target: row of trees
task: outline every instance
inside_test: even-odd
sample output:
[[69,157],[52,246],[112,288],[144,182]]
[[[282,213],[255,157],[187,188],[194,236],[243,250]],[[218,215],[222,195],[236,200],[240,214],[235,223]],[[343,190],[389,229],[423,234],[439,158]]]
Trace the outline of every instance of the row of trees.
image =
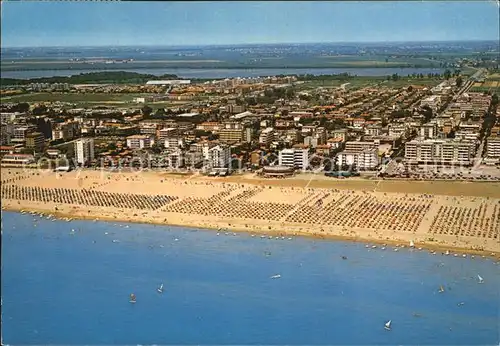
[[[448,69],[441,74],[439,73],[428,73],[425,75],[422,73],[415,73],[409,74],[408,73],[407,78],[417,79],[432,78],[442,78],[449,79],[452,77],[459,77],[461,72],[460,70],[451,71]],[[390,81],[391,80],[396,81],[402,78],[401,76],[396,73],[395,74],[386,76],[388,77],[385,78]]]

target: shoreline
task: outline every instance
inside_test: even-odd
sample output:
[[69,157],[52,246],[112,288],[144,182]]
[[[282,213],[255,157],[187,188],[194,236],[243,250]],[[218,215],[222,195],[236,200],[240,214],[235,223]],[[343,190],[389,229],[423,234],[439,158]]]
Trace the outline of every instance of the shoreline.
[[[225,225],[225,227],[207,226],[202,226],[191,223],[167,223],[151,220],[145,220],[118,218],[100,215],[78,215],[57,211],[50,211],[49,209],[39,208],[6,207],[2,206],[2,211],[14,212],[21,214],[23,210],[27,214],[33,213],[38,214],[42,213],[46,216],[51,215],[59,221],[63,221],[68,218],[75,220],[101,222],[117,222],[152,225],[159,226],[170,226],[188,228],[195,228],[205,231],[228,231],[251,234],[270,236],[289,236],[307,238],[316,240],[335,241],[340,241],[356,243],[365,243],[366,247],[373,248],[368,245],[382,245],[387,247],[402,248],[411,248],[408,241],[389,239],[385,240],[374,238],[355,236],[349,236],[329,234],[321,234],[306,232],[294,232],[283,230],[267,229],[269,230],[257,229],[250,230],[233,225]],[[469,249],[464,247],[439,244],[433,244],[415,241],[413,249],[421,251],[426,251],[430,254],[443,256],[447,250],[450,256],[463,258],[463,255],[471,256],[472,255],[484,258],[488,258],[500,260],[500,251]]]
[[265,180],[249,175],[213,179],[199,175],[175,176],[158,172],[127,173],[94,171],[74,171],[66,173],[24,171],[14,170],[2,170],[2,209],[13,211],[29,210],[62,217],[89,220],[103,220],[190,227],[205,229],[220,229],[266,235],[304,236],[313,238],[408,246],[412,240],[416,246],[436,251],[440,249],[500,257],[500,183],[487,184],[435,182],[406,182],[357,180],[343,181],[320,179],[312,180],[307,176],[286,180]]

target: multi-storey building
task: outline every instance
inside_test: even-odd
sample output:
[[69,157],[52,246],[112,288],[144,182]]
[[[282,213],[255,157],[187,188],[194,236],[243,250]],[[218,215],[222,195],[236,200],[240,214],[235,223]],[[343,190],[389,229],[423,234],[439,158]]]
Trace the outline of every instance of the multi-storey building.
[[298,169],[305,170],[309,167],[309,149],[298,146],[293,148],[288,149],[284,149],[279,152],[278,161],[280,166],[294,167]]
[[43,148],[45,139],[42,133],[38,132],[33,132],[26,135],[26,148],[31,149],[32,149],[36,152],[40,152]]
[[84,165],[94,159],[94,138],[82,138],[74,142],[74,147],[75,157],[76,163],[80,165]]
[[134,136],[130,136],[126,137],[126,139],[127,147],[131,149],[138,149],[151,148],[154,142],[152,136],[146,135],[132,135]]
[[382,133],[382,126],[379,124],[369,124],[371,125],[367,125],[364,130],[366,135],[373,136],[380,136]]
[[358,153],[368,149],[373,149],[378,147],[378,145],[374,142],[351,141],[350,141],[345,142],[345,149],[346,151]]
[[435,122],[428,122],[430,123],[423,124],[419,127],[418,131],[418,135],[420,139],[433,139],[437,137],[438,131],[438,124]]
[[272,127],[268,127],[261,131],[261,133],[259,137],[259,143],[262,145],[266,146],[266,147],[270,145],[274,139],[274,130]]
[[168,128],[160,129],[158,132],[158,141],[161,143],[163,143],[166,139],[174,137],[177,138],[179,137],[179,133],[178,128],[170,127]]
[[445,140],[414,140],[410,141],[405,144],[405,159],[410,163],[428,163],[446,165],[462,165],[467,166],[472,164],[475,151],[475,144],[467,141]]
[[242,141],[243,139],[244,133],[244,129],[242,128],[222,128],[219,132],[219,139],[221,142],[230,143],[237,143]]
[[486,143],[486,160],[491,164],[493,164],[500,163],[500,136],[496,135],[492,135],[487,138]]
[[253,127],[249,126],[247,127],[245,127],[243,133],[243,141],[247,143],[251,143],[254,135],[254,131]]
[[11,124],[2,123],[1,126],[0,141],[0,145],[10,145],[11,143],[11,139],[13,135],[14,131],[14,126]]
[[346,141],[347,137],[347,129],[339,129],[337,130],[333,130],[332,133],[332,138],[339,138],[344,142]]
[[156,124],[151,124],[145,123],[147,124],[141,124],[139,129],[141,135],[156,136],[157,134],[158,129],[158,125]]
[[336,159],[336,164],[340,167],[351,167],[355,169],[364,170],[372,170],[378,167],[379,163],[378,149],[374,148],[369,148],[359,151],[353,151],[345,150],[337,154]]
[[217,145],[207,150],[207,155],[206,159],[208,168],[229,168],[231,158],[230,147],[226,145],[220,144],[222,145]]
[[203,159],[203,154],[201,151],[195,150],[188,150],[184,155],[184,162],[186,166],[199,168],[203,165],[204,157]]
[[36,132],[36,126],[28,125],[26,126],[20,126],[14,127],[13,136],[13,140],[18,142],[22,142],[26,140],[26,137],[29,133]]
[[65,141],[73,139],[77,135],[80,128],[80,124],[74,121],[70,121],[68,122],[55,124],[54,128],[52,130],[52,139],[55,140],[61,140],[61,139]]
[[441,97],[438,95],[433,95],[421,100],[420,105],[422,107],[427,106],[433,110],[433,111],[437,111],[441,105]]
[[220,130],[221,126],[221,124],[217,122],[204,122],[197,125],[196,128],[198,130],[210,132],[217,132]]
[[184,167],[185,163],[185,159],[182,150],[178,148],[170,149],[167,155],[167,159],[168,167],[176,169],[179,168]]
[[178,148],[183,146],[184,142],[183,138],[179,135],[179,129],[177,128],[166,128],[158,131],[158,142],[166,148]]

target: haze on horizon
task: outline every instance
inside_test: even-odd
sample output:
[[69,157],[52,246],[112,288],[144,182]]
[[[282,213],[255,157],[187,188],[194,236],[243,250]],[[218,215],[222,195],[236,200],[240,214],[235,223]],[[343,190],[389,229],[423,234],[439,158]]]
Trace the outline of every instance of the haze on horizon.
[[410,1],[370,2],[260,2],[6,2],[2,2],[2,47],[40,47],[149,46],[184,46],[262,44],[338,43],[415,42],[482,41],[499,39],[499,9],[495,2],[487,1],[439,1],[417,2]]

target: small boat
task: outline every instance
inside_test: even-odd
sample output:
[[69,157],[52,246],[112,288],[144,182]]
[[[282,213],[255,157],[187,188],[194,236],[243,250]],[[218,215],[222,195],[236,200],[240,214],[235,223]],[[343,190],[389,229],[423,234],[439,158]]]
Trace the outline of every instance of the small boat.
[[450,255],[450,251],[448,250],[446,250],[445,255]]
[[281,275],[279,274],[277,274],[270,277],[272,279],[276,279],[281,278]]
[[164,287],[163,283],[157,288],[157,292],[159,293],[163,293],[163,285]]
[[441,284],[438,291],[439,293],[443,293],[445,290],[443,286]]
[[347,260],[347,257],[345,256],[340,257],[344,260]]
[[414,248],[415,246],[414,242],[412,241],[414,240],[410,240],[410,247]]
[[390,331],[391,329],[391,322],[392,322],[390,319],[389,321],[385,323],[384,328],[385,329]]
[[478,280],[479,285],[480,284],[484,283],[484,279],[479,275],[477,276]]
[[132,304],[135,304],[136,302],[136,298],[135,294],[131,293],[133,294],[130,294],[130,300],[128,301]]

